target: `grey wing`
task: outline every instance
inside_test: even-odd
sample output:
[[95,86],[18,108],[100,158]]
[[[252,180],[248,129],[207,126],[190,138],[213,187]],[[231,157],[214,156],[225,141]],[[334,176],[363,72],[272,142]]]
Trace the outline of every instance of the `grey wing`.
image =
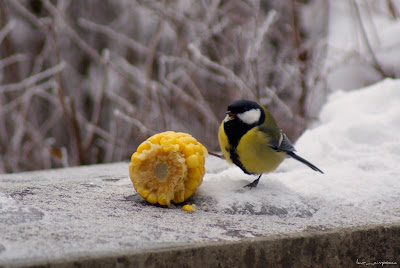
[[285,133],[282,132],[282,129],[280,132],[280,137],[278,141],[276,141],[270,142],[270,144],[271,148],[279,152],[292,152],[296,151],[294,147],[290,141],[287,137]]

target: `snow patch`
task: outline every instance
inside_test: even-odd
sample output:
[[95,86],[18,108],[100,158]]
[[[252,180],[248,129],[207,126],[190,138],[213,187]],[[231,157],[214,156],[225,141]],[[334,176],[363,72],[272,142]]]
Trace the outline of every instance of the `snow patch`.
[[326,172],[323,175],[292,159],[287,159],[275,172],[263,175],[257,188],[251,189],[242,187],[257,178],[243,173],[238,167],[228,165],[222,160],[210,156],[207,160],[207,173],[201,186],[192,201],[207,210],[229,214],[262,215],[268,221],[276,217],[299,223],[298,218],[307,218],[313,222],[328,226],[340,226],[345,222],[352,225],[400,220],[400,169],[398,164],[400,160],[400,80],[387,79],[372,86],[350,92],[338,91],[332,95],[320,113],[320,126],[305,132],[295,146],[299,154]]

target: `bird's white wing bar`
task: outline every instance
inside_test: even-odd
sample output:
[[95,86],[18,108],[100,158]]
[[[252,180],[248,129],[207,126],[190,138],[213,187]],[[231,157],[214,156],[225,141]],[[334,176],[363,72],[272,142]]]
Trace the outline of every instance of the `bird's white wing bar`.
[[284,136],[284,134],[282,130],[280,130],[280,136],[278,145],[278,149],[280,147],[284,138],[283,134]]
[[281,133],[280,137],[278,141],[270,141],[270,144],[271,148],[279,152],[292,152],[296,151],[294,147],[290,141],[287,137],[286,134],[281,131]]

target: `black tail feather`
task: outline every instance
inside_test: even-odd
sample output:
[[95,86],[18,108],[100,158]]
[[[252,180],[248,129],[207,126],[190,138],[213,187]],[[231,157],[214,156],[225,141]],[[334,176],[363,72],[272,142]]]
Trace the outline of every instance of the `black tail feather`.
[[309,162],[303,158],[297,155],[293,152],[287,152],[287,156],[288,155],[293,158],[306,165],[312,169],[321,173],[324,174],[324,172]]

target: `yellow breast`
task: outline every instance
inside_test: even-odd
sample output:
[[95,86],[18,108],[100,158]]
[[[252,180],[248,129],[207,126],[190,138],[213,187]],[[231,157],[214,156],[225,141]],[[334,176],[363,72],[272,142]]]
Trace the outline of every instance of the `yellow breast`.
[[220,126],[218,136],[220,146],[222,153],[227,161],[232,164],[232,160],[231,160],[229,151],[228,151],[231,147],[229,143],[227,135],[225,134],[224,127],[224,122],[222,122],[222,124]]
[[264,133],[257,130],[257,128],[253,128],[244,135],[241,139],[237,147],[237,152],[240,161],[245,168],[249,173],[256,174],[268,173],[276,169],[286,156],[286,153],[282,152],[278,152],[270,148],[268,144],[268,136]]

